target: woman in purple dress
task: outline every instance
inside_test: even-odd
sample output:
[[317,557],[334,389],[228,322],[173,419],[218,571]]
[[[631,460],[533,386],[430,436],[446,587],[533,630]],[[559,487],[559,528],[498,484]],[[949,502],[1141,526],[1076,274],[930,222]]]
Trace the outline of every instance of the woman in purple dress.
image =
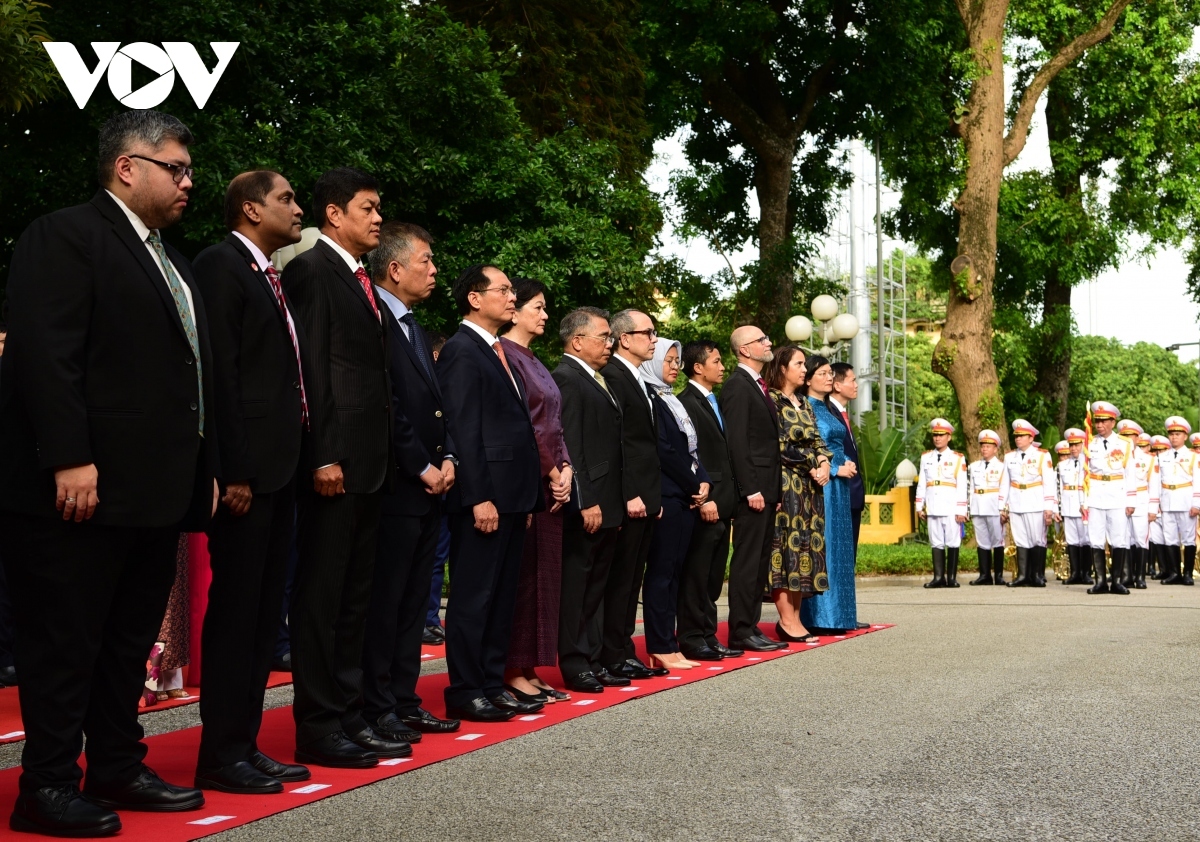
[[553,701],[569,699],[569,695],[554,689],[537,675],[536,667],[556,665],[557,655],[562,545],[562,506],[570,499],[572,472],[561,426],[561,395],[550,373],[529,348],[533,341],[543,334],[548,317],[544,285],[531,279],[511,278],[517,301],[513,322],[500,339],[507,360],[523,380],[540,457],[547,510],[534,514],[526,536],[505,678],[509,691],[522,701]]

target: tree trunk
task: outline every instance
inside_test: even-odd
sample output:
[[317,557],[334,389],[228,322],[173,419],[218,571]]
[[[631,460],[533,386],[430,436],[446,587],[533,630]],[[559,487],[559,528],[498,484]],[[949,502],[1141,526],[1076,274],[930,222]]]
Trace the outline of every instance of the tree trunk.
[[[1071,285],[1064,282],[1057,266],[1052,266],[1045,279],[1042,312],[1042,322],[1035,360],[1037,367],[1035,390],[1045,401],[1055,423],[1061,432],[1066,429],[1071,353],[1072,326],[1070,306]],[[1061,145],[1070,141],[1070,103],[1059,86],[1052,82],[1048,87],[1046,113],[1055,192],[1066,203],[1082,203],[1080,174],[1071,157],[1063,155]],[[1073,239],[1069,237],[1059,244],[1058,253],[1066,256],[1075,246]]]
[[1008,433],[992,349],[993,290],[996,260],[999,193],[1004,166],[1005,112],[1004,70],[1002,49],[1007,2],[989,0],[960,6],[979,73],[972,87],[961,129],[967,163],[964,188],[954,204],[959,216],[957,256],[970,258],[970,266],[957,273],[949,291],[946,324],[933,354],[932,369],[947,378],[955,389],[970,457],[978,458],[977,434],[986,427],[997,431],[1007,448]]
[[752,318],[755,324],[769,335],[776,336],[787,318],[791,316],[794,281],[793,255],[790,240],[791,236],[789,202],[794,152],[794,145],[779,144],[782,148],[769,155],[758,154],[755,173],[755,189],[760,208],[759,231],[759,265],[756,281]]

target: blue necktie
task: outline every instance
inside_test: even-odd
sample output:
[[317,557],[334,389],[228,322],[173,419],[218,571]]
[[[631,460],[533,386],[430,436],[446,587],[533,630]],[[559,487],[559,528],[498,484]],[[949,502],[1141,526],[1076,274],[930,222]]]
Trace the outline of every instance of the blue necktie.
[[719,424],[722,431],[724,430],[723,419],[720,413],[716,396],[710,392],[707,396],[707,399],[711,406],[717,418]]
[[408,329],[408,337],[428,377],[433,380],[434,374],[424,347],[420,330],[413,314],[409,312],[404,314],[400,320]]

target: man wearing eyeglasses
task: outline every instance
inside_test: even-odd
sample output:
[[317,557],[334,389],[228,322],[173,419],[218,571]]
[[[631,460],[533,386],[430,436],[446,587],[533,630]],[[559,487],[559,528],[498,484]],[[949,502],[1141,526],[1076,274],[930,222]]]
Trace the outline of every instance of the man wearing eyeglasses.
[[601,373],[621,407],[623,422],[623,482],[625,505],[625,520],[618,537],[604,600],[602,663],[607,667],[595,676],[604,686],[617,686],[668,672],[665,668],[650,669],[637,658],[632,640],[636,622],[637,604],[655,526],[661,510],[661,471],[658,450],[658,431],[651,398],[638,367],[654,357],[657,334],[650,316],[637,310],[625,310],[615,314],[611,321],[611,332],[615,340],[613,356]]
[[447,426],[460,461],[455,484],[447,494],[446,505],[451,531],[450,579],[453,584],[446,617],[446,638],[449,685],[444,692],[449,717],[471,721],[503,721],[539,710],[543,703],[519,701],[505,689],[504,677],[528,516],[543,507],[540,459],[526,397],[526,386],[506,358],[498,337],[499,328],[514,317],[516,297],[507,275],[493,265],[469,266],[455,282],[451,293],[463,320],[458,331],[446,341],[436,366],[448,419]]
[[[216,433],[208,329],[204,306],[185,258],[162,241],[161,230],[179,221],[190,199],[192,133],[180,121],[162,112],[132,109],[109,119],[99,133],[99,190],[90,202],[36,219],[17,242],[8,281],[9,330],[0,403],[0,538],[16,614],[15,656],[20,675],[19,695],[26,734],[20,792],[10,823],[14,830],[62,836],[109,836],[122,828],[118,810],[169,811],[197,809],[205,804],[201,791],[167,784],[142,762],[146,754],[135,704],[175,576],[175,556],[179,531],[203,531],[216,506]],[[87,779],[81,797],[79,755],[87,729]]]
[[758,629],[763,594],[767,585],[775,511],[781,497],[782,467],[780,459],[778,422],[774,405],[762,375],[763,367],[773,359],[770,339],[756,326],[742,326],[733,331],[729,344],[739,363],[721,391],[720,402],[733,472],[738,485],[739,501],[734,513],[733,548],[729,578],[728,648],[759,652],[787,648],[787,644],[766,638]]

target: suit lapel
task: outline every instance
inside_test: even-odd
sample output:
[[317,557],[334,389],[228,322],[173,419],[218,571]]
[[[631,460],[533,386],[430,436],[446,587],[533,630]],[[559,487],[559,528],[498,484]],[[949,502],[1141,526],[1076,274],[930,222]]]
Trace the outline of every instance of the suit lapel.
[[581,368],[579,364],[572,361],[566,361],[567,366],[578,376],[604,397],[606,401],[619,409],[619,405],[614,396],[599,383],[594,376],[597,372],[590,376]]
[[340,279],[349,286],[354,295],[366,309],[372,320],[380,323],[381,319],[377,318],[364,289],[355,274],[349,268],[343,258],[326,243],[318,239],[316,246],[335,268]]
[[[397,320],[391,327],[398,330],[400,342],[413,365],[422,375],[429,384],[434,393],[440,397],[440,391],[436,380],[432,376],[432,372],[426,369],[416,351],[414,342],[404,334],[403,327]],[[414,324],[410,328],[420,332],[421,328],[414,320]],[[430,360],[430,367],[434,362]],[[425,348],[429,348],[428,342]]]
[[234,248],[245,265],[247,270],[256,280],[257,287],[268,297],[271,307],[284,331],[287,332],[287,324],[285,316],[280,309],[273,289],[265,273],[265,267],[259,267],[257,261],[242,241],[231,233],[226,237],[226,242]]
[[624,363],[614,359],[612,365],[617,372],[619,377],[625,378],[647,403],[637,402],[641,411],[646,413],[646,418],[653,427],[654,421],[649,402],[650,398],[638,380]]
[[705,396],[695,387],[690,382],[686,393],[703,408],[713,425],[724,439],[724,429],[714,410],[712,405]]
[[528,407],[523,395],[524,389],[518,390],[513,381],[519,376],[514,370],[511,377],[493,348],[489,346],[482,336],[476,331],[465,325],[460,325],[460,332],[465,332],[477,345],[514,396],[523,404],[528,414]]

